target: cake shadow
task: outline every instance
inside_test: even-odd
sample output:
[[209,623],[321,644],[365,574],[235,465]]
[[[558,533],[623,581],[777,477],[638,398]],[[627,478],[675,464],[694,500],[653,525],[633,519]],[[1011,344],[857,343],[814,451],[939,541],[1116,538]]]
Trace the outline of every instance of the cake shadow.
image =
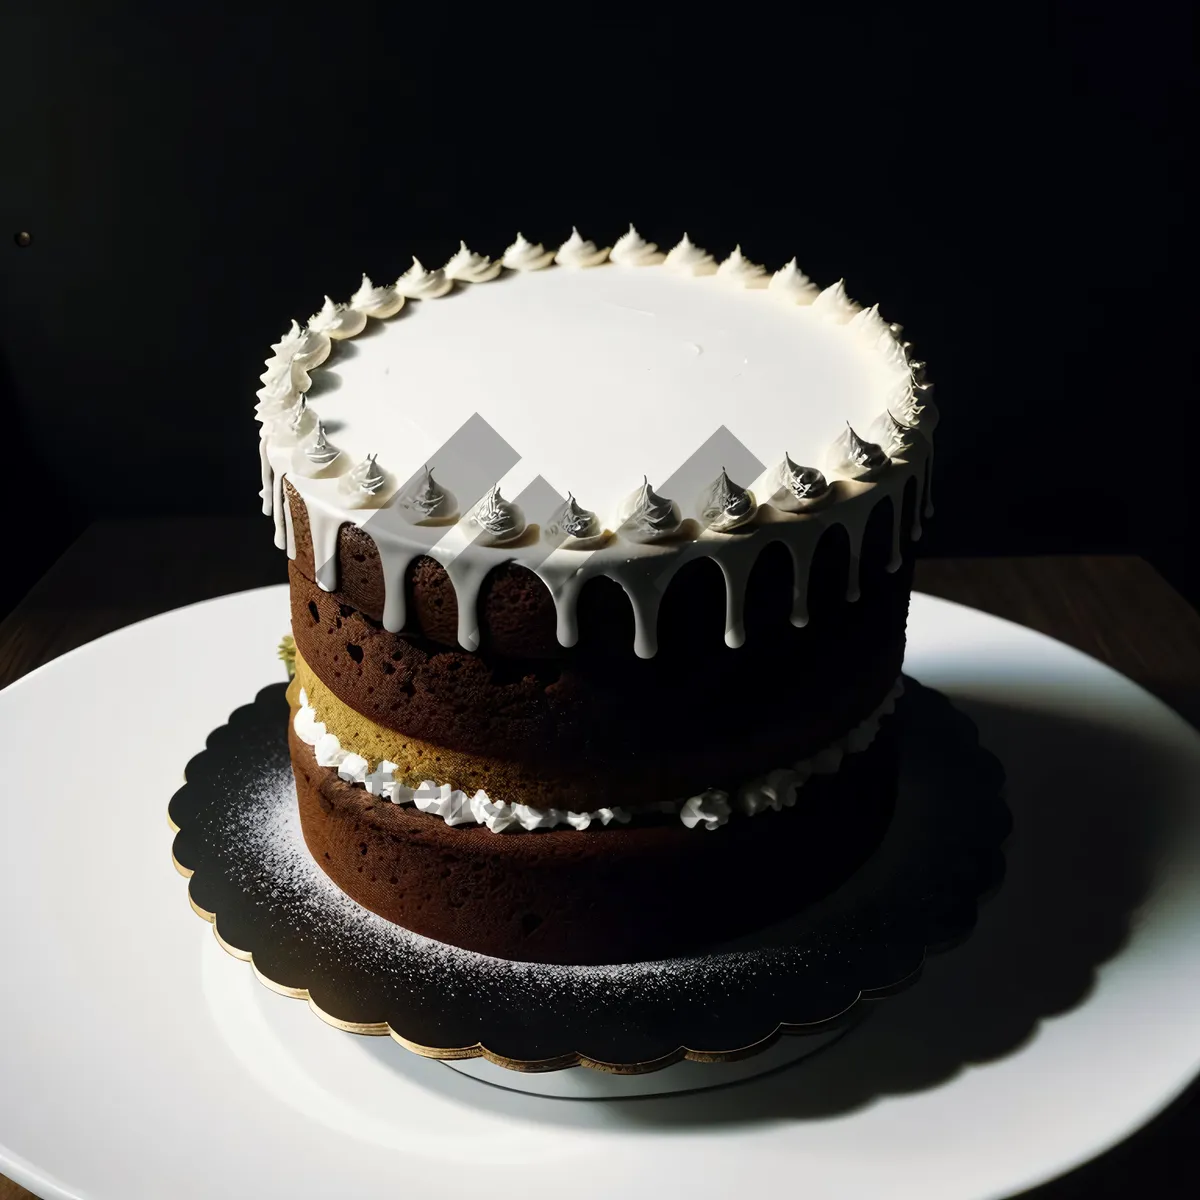
[[311,373],[311,386],[306,394],[310,401],[338,390],[342,387],[343,377],[335,371],[322,369]]
[[[1161,850],[1195,820],[1178,801],[1182,789],[1170,785],[1175,766],[1153,737],[1120,725],[1120,714],[1068,715],[1037,706],[1004,705],[959,691],[952,699],[978,723],[982,743],[1002,759],[1009,779],[1006,796],[1016,823],[1006,847],[1007,877],[997,895],[982,905],[976,930],[950,953],[930,956],[914,988],[871,1004],[870,1019],[809,1059],[743,1083],[674,1096],[566,1103],[490,1087],[446,1069],[434,1085],[457,1099],[487,1110],[568,1126],[595,1125],[582,1108],[602,1103],[606,1124],[657,1132],[773,1121],[822,1119],[851,1113],[881,1098],[938,1088],[969,1067],[997,1061],[1023,1048],[1044,1020],[1066,1013],[1088,999],[1099,968],[1126,944],[1136,909],[1151,891]],[[366,1048],[404,1070],[387,1046]]]

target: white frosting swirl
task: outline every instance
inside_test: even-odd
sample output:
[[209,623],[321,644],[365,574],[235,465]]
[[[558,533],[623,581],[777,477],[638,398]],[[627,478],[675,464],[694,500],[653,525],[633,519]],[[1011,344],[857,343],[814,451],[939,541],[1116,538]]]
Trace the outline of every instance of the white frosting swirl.
[[309,319],[308,328],[313,331],[324,334],[333,339],[342,339],[355,336],[362,331],[366,324],[366,316],[344,304],[335,304],[330,297],[326,294],[322,308]]
[[702,498],[699,513],[701,521],[707,528],[716,532],[728,532],[748,524],[757,514],[758,506],[752,493],[731,481],[723,466],[719,475]]
[[292,359],[294,364],[307,370],[314,369],[326,361],[331,351],[332,345],[330,337],[323,332],[306,326],[293,352]]
[[310,746],[314,746],[327,732],[324,723],[319,721],[316,716],[315,710],[308,702],[306,692],[302,688],[299,695],[300,705],[297,711],[293,723],[294,730],[301,741]]
[[424,780],[414,791],[412,801],[420,811],[440,817],[448,825],[453,826],[461,824],[475,823],[470,804],[470,799],[465,792],[453,788],[448,784],[439,785],[429,780]]
[[565,267],[582,268],[598,265],[607,259],[610,252],[609,248],[597,248],[594,242],[582,238],[577,229],[573,227],[571,235],[567,241],[561,245],[555,256],[556,263]]
[[772,503],[781,510],[795,512],[810,510],[828,501],[831,495],[828,483],[824,475],[815,468],[797,465],[785,451],[785,457],[777,470],[778,487],[772,498]]
[[897,340],[890,332],[881,333],[875,343],[875,353],[881,358],[885,365],[897,373],[906,377],[911,377],[911,370],[905,345]]
[[485,825],[491,832],[502,833],[514,826],[521,825],[515,807],[504,802],[492,802],[485,791],[479,789],[470,801],[471,814],[477,824]]
[[346,754],[338,764],[337,771],[339,778],[345,781],[355,783],[363,783],[368,772],[369,766],[368,760],[360,755],[351,752]]
[[503,266],[513,270],[528,271],[545,269],[554,261],[555,254],[553,250],[547,251],[541,243],[533,244],[526,240],[519,231],[516,239],[506,250],[501,261]]
[[[369,794],[392,800],[398,783],[396,776],[398,765],[385,759],[379,762],[373,771],[369,771],[364,777],[362,781],[365,788]],[[394,802],[401,803],[403,799],[398,799]]]
[[557,542],[566,549],[584,550],[595,548],[607,540],[607,534],[596,514],[579,505],[571,492],[551,518],[544,531],[547,539]]
[[891,337],[891,331],[889,326],[879,314],[879,309],[877,304],[858,311],[846,324],[847,330],[859,337],[868,345],[876,345],[881,337],[886,336]]
[[449,523],[458,516],[457,499],[453,494],[436,482],[430,467],[426,464],[422,473],[398,498],[397,505],[407,520],[416,525],[432,525]]
[[460,248],[444,266],[443,273],[447,279],[456,280],[468,283],[483,283],[494,279],[501,273],[502,265],[499,261],[494,262],[486,256],[477,254],[471,251],[464,241],[460,241]]
[[875,420],[867,431],[870,439],[878,444],[889,458],[906,458],[913,447],[913,429],[900,421],[890,410],[885,409]]
[[259,403],[256,407],[256,411],[261,419],[277,415],[292,407],[303,393],[311,388],[311,379],[306,370],[292,361],[277,359],[267,364],[267,368],[260,376],[263,385],[255,392]]
[[904,425],[915,428],[918,424],[922,409],[915,392],[915,387],[910,377],[898,381],[886,400],[886,408]]
[[931,433],[938,423],[939,415],[938,410],[932,396],[933,384],[924,382],[914,387],[914,401],[918,405],[917,410],[918,416],[917,427]]
[[274,357],[281,358],[289,361],[294,357],[296,350],[304,336],[304,332],[297,321],[293,319],[289,328],[277,343],[272,344],[271,349]]
[[645,476],[643,485],[630,494],[619,508],[618,517],[619,530],[627,539],[638,542],[652,542],[668,537],[677,531],[682,521],[679,507],[675,502],[656,495]]
[[628,231],[618,239],[612,249],[610,257],[612,261],[624,266],[642,266],[655,265],[664,261],[666,256],[659,251],[657,245],[644,240],[631,222]]
[[732,811],[727,793],[718,789],[709,789],[684,801],[680,814],[680,819],[685,826],[691,829],[701,825],[708,830],[714,830],[727,822]]
[[368,317],[382,319],[395,315],[403,307],[404,299],[392,285],[382,286],[375,286],[364,272],[360,288],[351,296],[350,307]]
[[667,253],[664,264],[668,269],[685,275],[700,276],[714,274],[718,269],[713,256],[691,242],[686,231],[680,242]]
[[910,429],[915,429],[927,434],[933,432],[938,420],[938,413],[932,397],[933,384],[924,382],[915,385],[910,376],[899,382],[887,402],[887,408],[900,424]]
[[394,284],[396,292],[409,299],[431,299],[443,296],[453,288],[453,281],[446,278],[442,270],[427,271],[414,255],[410,268]]
[[768,285],[768,291],[787,303],[810,305],[819,293],[819,288],[798,268],[796,258],[792,258],[785,266],[773,274]]
[[296,361],[294,357],[275,356],[264,362],[264,370],[259,377],[265,389],[281,390],[288,385],[298,391],[307,391],[311,386],[311,378],[305,365]]
[[874,478],[888,466],[890,461],[887,454],[881,446],[861,438],[847,421],[845,429],[830,448],[828,458],[831,469],[846,478],[856,480],[865,480]]
[[273,429],[273,434],[285,443],[289,441],[299,443],[315,430],[317,423],[315,415],[308,407],[306,395],[300,394],[296,403],[282,414]]
[[377,456],[373,452],[339,479],[339,488],[344,502],[351,507],[377,507],[386,492],[390,490],[391,482],[389,475],[379,467],[376,461]]
[[319,766],[336,768],[347,755],[347,751],[342,748],[336,735],[327,732],[320,737],[313,747],[315,760]]
[[481,545],[499,546],[514,541],[522,535],[526,528],[525,516],[519,506],[503,498],[498,484],[492,487],[471,513],[471,523],[479,530],[474,540]]
[[292,461],[292,471],[306,477],[314,477],[336,473],[329,469],[342,458],[341,451],[329,443],[322,422],[317,419],[314,436],[308,444],[299,448]]
[[734,286],[750,288],[763,288],[768,286],[765,268],[747,259],[738,244],[729,256],[718,266],[716,274],[722,280]]
[[812,302],[812,310],[819,315],[837,323],[845,324],[857,313],[859,306],[847,296],[843,280],[840,280],[821,291]]

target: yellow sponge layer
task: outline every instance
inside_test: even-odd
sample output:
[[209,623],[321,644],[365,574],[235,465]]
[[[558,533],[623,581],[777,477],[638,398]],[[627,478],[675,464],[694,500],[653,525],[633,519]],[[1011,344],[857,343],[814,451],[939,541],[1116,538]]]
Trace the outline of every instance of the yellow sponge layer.
[[336,736],[342,748],[366,759],[373,770],[384,759],[396,764],[396,778],[412,787],[427,779],[440,784],[446,783],[471,795],[482,788],[492,800],[546,807],[544,800],[539,803],[539,793],[545,785],[519,764],[456,750],[418,739],[374,722],[351,708],[323,683],[297,650],[295,654],[295,672],[286,694],[293,713],[300,707],[300,692],[303,688],[309,704],[328,732]]

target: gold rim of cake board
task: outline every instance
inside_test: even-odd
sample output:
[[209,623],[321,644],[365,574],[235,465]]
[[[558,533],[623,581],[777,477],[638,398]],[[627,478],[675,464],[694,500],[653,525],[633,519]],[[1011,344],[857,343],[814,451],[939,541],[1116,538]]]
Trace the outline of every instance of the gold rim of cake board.
[[[385,1022],[363,1023],[344,1021],[325,1011],[313,1001],[307,989],[288,986],[271,979],[254,962],[253,953],[236,947],[222,937],[217,924],[217,914],[209,912],[195,903],[189,892],[188,899],[192,911],[211,925],[218,944],[232,957],[251,966],[254,976],[263,986],[284,997],[304,1001],[312,1012],[325,1023],[339,1030],[363,1036],[389,1036],[402,1047],[423,1057],[444,1061],[483,1058],[500,1067],[523,1073],[538,1073],[580,1067],[611,1074],[626,1075],[648,1074],[683,1061],[702,1063],[729,1063],[749,1058],[768,1049],[784,1036],[803,1036],[826,1032],[842,1023],[862,1000],[903,990],[921,974],[925,958],[911,974],[892,987],[869,992],[861,991],[839,1014],[815,1024],[779,1022],[773,1032],[751,1044],[723,1051],[697,1050],[684,1046],[655,1059],[631,1063],[606,1062],[575,1052],[540,1060],[520,1060],[497,1054],[480,1043],[457,1047],[429,1047],[406,1038]],[[194,872],[182,866],[172,853],[172,863],[183,877],[190,879]],[[168,824],[176,834],[180,828],[168,817]]]

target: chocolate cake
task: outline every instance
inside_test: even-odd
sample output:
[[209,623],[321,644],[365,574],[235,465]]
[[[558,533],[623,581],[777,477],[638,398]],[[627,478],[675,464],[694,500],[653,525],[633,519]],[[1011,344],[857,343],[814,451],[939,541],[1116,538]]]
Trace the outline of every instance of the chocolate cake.
[[886,829],[894,796],[896,750],[888,717],[899,695],[914,540],[926,498],[936,415],[922,371],[896,327],[849,299],[841,282],[820,290],[791,263],[771,275],[736,249],[720,263],[685,237],[666,255],[631,229],[608,250],[573,234],[556,252],[519,238],[497,262],[462,247],[439,271],[414,265],[389,287],[364,280],[347,305],[331,301],[274,345],[259,393],[264,506],[288,555],[295,659],[290,740],[303,832],[316,861],[358,903],[419,933],[498,957],[561,963],[620,962],[678,954],[751,929],[829,892],[865,859]]

